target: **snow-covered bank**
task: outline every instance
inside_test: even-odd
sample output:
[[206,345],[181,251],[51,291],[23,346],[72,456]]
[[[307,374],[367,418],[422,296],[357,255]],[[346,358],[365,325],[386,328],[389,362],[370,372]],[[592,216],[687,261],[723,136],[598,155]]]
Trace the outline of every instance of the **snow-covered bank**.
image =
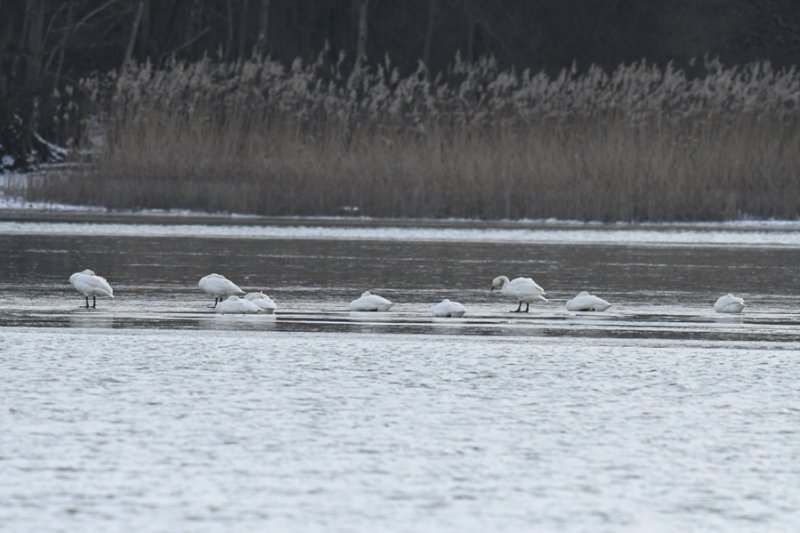
[[30,201],[24,198],[24,194],[31,179],[42,178],[47,171],[63,171],[84,167],[79,163],[54,163],[40,166],[40,170],[29,172],[0,171],[0,211],[17,210],[65,211],[84,212],[106,211],[105,207],[80,205],[73,205],[55,202],[37,201]]
[[16,196],[8,196],[0,193],[0,212],[11,210],[31,210],[54,211],[91,212],[103,212],[107,211],[105,207],[91,206],[84,206],[64,204],[50,202],[30,201],[24,199]]

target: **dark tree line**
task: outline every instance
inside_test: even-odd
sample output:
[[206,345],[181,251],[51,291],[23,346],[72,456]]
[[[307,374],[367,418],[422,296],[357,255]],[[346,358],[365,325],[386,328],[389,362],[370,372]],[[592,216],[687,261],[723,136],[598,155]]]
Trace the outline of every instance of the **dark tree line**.
[[[767,59],[778,67],[800,64],[800,0],[251,0],[0,0],[0,141],[7,153],[14,143],[36,148],[35,130],[57,139],[60,135],[49,116],[62,110],[52,96],[55,88],[61,91],[89,72],[123,69],[129,61],[147,61],[157,65],[172,57],[193,61],[206,55],[230,62],[256,54],[288,63],[297,58],[309,61],[326,52],[334,59],[343,51],[351,67],[377,62],[387,56],[403,70],[410,71],[423,61],[432,73],[448,67],[458,52],[467,61],[492,54],[500,65],[555,71],[575,63],[579,69],[594,63],[607,68],[645,58],[653,62],[685,62],[694,56],[713,55],[730,64]],[[39,145],[40,156],[48,147]]]

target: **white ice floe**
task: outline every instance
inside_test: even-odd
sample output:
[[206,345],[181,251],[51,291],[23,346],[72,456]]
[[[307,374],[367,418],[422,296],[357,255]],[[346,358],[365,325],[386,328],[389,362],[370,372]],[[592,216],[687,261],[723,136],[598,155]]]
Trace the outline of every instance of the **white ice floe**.
[[466,311],[465,307],[458,302],[454,302],[444,298],[441,302],[433,306],[432,311],[434,317],[463,317]]
[[373,294],[369,291],[365,291],[359,298],[350,302],[349,307],[351,311],[388,311],[393,305],[393,303],[387,299],[375,294]]
[[744,300],[729,293],[719,298],[714,305],[714,310],[718,313],[740,313],[746,306]]
[[611,304],[605,300],[589,293],[584,290],[573,298],[567,301],[565,306],[568,311],[576,312],[587,311],[597,311],[602,312],[609,308]]

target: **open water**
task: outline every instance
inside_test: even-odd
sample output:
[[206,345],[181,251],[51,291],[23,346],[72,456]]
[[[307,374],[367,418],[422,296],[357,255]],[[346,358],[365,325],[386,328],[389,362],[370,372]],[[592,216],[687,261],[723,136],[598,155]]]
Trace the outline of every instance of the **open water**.
[[[0,222],[0,531],[656,531],[723,530],[794,531],[800,521],[800,239],[795,226],[612,226],[184,218],[19,214]],[[200,276],[220,272],[247,290],[265,290],[279,306],[275,316],[217,316],[208,307],[213,301],[195,287]],[[509,314],[516,304],[488,291],[493,276],[531,276],[549,291],[551,303],[533,305],[529,314]],[[115,287],[115,300],[98,300],[96,311],[79,308],[84,299],[67,284],[69,273],[92,267]],[[584,289],[615,304],[603,314],[569,314],[562,303]],[[397,303],[390,313],[350,313],[346,304],[368,288]],[[717,315],[710,305],[727,291],[744,297],[749,304],[742,315]],[[444,297],[462,302],[468,310],[464,319],[433,319],[429,308]]]

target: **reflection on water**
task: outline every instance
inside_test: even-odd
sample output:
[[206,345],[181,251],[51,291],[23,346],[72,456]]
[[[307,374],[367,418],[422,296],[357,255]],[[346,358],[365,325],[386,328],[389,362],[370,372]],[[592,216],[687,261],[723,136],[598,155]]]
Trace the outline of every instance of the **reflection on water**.
[[[98,312],[94,309],[81,309],[69,312],[69,326],[75,328],[110,328],[114,327],[114,316],[107,312]],[[42,322],[47,323],[46,319]]]
[[[800,409],[800,319],[795,300],[800,291],[800,247],[673,246],[562,244],[551,234],[549,244],[473,242],[332,240],[172,236],[47,235],[21,231],[0,235],[0,374],[0,422],[0,524],[12,531],[84,530],[419,531],[793,530],[800,519],[799,467],[796,456]],[[216,315],[196,285],[201,275],[221,272],[247,290],[264,290],[279,304],[277,315]],[[549,291],[552,303],[533,305],[529,314],[508,313],[516,304],[487,290],[491,279],[500,274],[532,276]],[[91,267],[113,284],[116,298],[87,311],[67,280],[70,273]],[[347,303],[368,288],[396,302],[390,313],[353,313]],[[605,313],[568,313],[563,302],[586,289],[613,303]],[[718,315],[710,309],[717,297],[731,291],[745,297],[749,305],[743,315]],[[468,307],[464,319],[433,318],[430,306],[447,297]]]
[[275,315],[260,314],[258,315],[219,315],[215,314],[208,317],[204,317],[196,320],[196,324],[199,329],[218,330],[266,331],[275,330]]

